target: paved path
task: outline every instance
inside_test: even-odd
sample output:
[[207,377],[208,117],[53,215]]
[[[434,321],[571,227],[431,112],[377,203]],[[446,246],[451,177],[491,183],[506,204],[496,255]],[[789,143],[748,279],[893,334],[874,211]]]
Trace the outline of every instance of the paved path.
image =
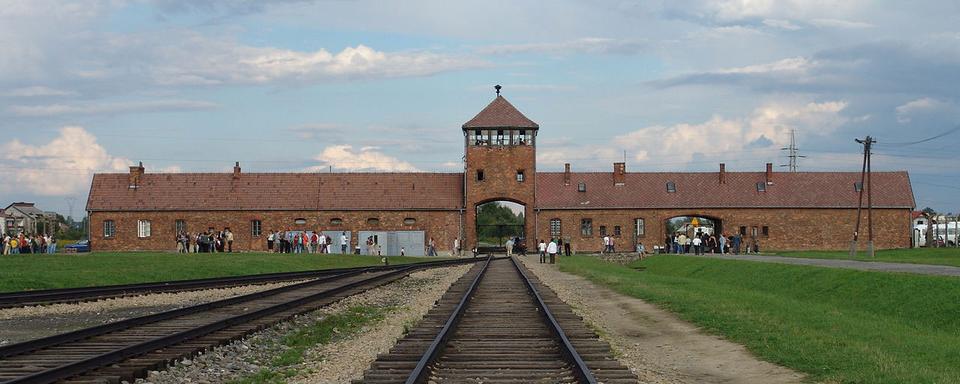
[[775,263],[790,264],[852,269],[868,271],[893,272],[908,273],[931,275],[954,276],[960,277],[960,267],[937,265],[879,262],[872,262],[837,259],[819,259],[752,255],[719,255],[713,254],[701,256],[685,255],[689,256],[720,259],[753,261]]

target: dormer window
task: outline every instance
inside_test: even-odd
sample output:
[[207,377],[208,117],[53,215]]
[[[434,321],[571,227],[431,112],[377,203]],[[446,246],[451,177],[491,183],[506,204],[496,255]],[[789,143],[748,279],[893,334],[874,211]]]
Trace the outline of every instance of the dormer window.
[[676,191],[676,185],[675,183],[671,181],[672,182],[667,182],[666,187],[668,193],[675,193]]
[[586,190],[586,186],[584,182],[579,182],[578,185],[578,192],[585,192]]
[[756,184],[757,192],[765,192],[766,188],[766,183],[764,182],[759,182]]
[[855,182],[854,184],[854,188],[856,192],[861,192],[863,188],[863,186],[862,182]]

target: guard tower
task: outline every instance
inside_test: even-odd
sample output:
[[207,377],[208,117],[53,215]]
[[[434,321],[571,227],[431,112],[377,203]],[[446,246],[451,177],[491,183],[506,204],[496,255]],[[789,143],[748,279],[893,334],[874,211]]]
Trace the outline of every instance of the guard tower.
[[[522,238],[535,235],[534,222],[536,163],[536,138],[539,125],[525,116],[500,94],[500,87],[496,85],[497,97],[472,119],[463,124],[465,151],[464,195],[466,215],[464,249],[470,249],[476,246],[483,248],[484,244],[478,244],[479,227],[477,221],[478,208],[485,203],[504,201],[523,205],[524,221],[521,227],[512,223],[509,229],[502,225],[499,231],[507,230],[506,236],[518,236]],[[528,249],[536,248],[535,239],[525,238]]]

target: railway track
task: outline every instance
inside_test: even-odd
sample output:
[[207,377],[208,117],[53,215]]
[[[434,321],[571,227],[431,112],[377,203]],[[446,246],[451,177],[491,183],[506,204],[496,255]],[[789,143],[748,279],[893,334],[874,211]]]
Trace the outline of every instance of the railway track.
[[527,383],[638,383],[637,377],[613,358],[609,345],[599,339],[571,309],[513,258],[488,261],[482,265],[477,265],[450,288],[423,320],[387,353],[380,356],[356,383]]
[[247,285],[264,284],[280,282],[313,279],[361,270],[395,270],[405,265],[361,267],[319,270],[275,273],[216,278],[170,281],[147,283],[103,286],[0,293],[0,308],[8,308],[59,303],[71,303],[100,300],[104,299],[158,293],[180,292],[195,290],[223,288]]
[[138,377],[144,377],[149,370],[161,369],[173,361],[231,341],[299,314],[313,310],[346,297],[402,278],[415,270],[473,262],[476,260],[451,260],[447,261],[406,265],[391,269],[375,268],[358,269],[278,288],[204,304],[108,324],[12,345],[0,347],[0,383],[117,383],[122,380],[132,381]]

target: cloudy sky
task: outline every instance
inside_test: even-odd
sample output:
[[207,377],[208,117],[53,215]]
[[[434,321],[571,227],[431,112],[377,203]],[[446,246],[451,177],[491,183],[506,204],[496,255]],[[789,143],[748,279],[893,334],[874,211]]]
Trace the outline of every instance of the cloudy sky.
[[461,125],[493,99],[493,84],[502,84],[505,97],[541,126],[538,150],[540,170],[559,170],[566,161],[576,170],[609,170],[626,155],[628,171],[716,170],[721,161],[732,171],[761,171],[766,163],[787,164],[783,150],[795,130],[803,171],[859,171],[861,155],[854,138],[872,134],[876,139],[874,169],[910,171],[918,206],[956,213],[960,208],[956,150],[960,145],[960,4],[941,1],[883,2],[811,0],[669,1],[467,1],[177,0],[125,0],[81,1],[3,0],[0,13],[0,201],[37,201],[43,208],[68,213],[67,199],[76,198],[75,215],[81,213],[92,172],[120,171],[140,160],[149,172],[221,172],[239,160],[245,171],[458,171],[462,154]]

